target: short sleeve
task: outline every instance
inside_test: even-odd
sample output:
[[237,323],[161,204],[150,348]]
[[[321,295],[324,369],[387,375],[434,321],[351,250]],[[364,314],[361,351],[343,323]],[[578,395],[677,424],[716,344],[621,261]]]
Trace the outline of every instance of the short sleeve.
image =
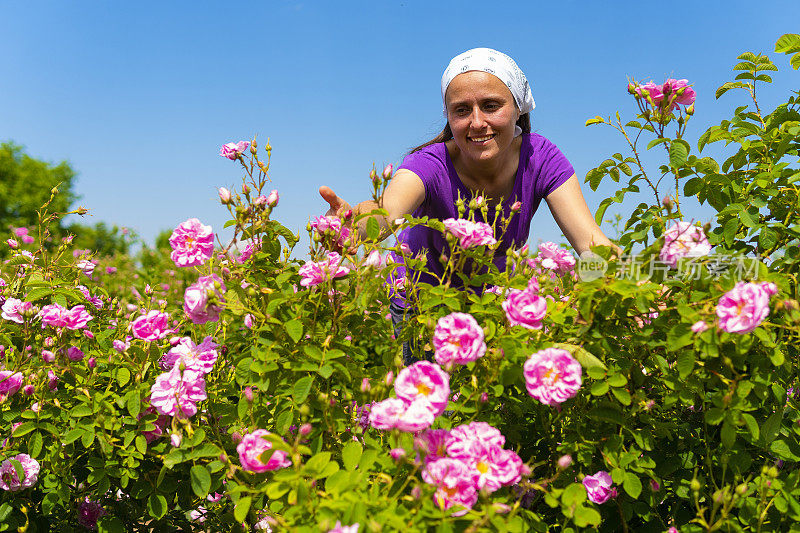
[[557,146],[550,141],[546,141],[542,148],[541,155],[541,166],[539,172],[539,179],[537,180],[536,193],[539,198],[545,198],[551,193],[557,189],[571,177],[575,172],[574,168]]

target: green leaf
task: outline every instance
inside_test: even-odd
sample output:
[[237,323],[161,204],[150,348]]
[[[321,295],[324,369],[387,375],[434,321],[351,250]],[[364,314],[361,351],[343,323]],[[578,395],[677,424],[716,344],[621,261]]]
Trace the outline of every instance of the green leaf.
[[313,376],[306,376],[299,379],[295,384],[293,390],[293,399],[296,404],[302,404],[306,399],[311,389],[314,380]]
[[766,421],[761,428],[761,432],[764,443],[768,445],[773,441],[780,431],[780,427],[783,416],[783,410],[779,410],[771,415]]
[[52,288],[48,287],[37,287],[28,292],[25,298],[25,300],[32,303],[46,296],[50,296],[53,292]]
[[715,99],[719,99],[724,93],[731,89],[736,88],[742,88],[747,87],[747,84],[740,82],[727,82],[718,88],[715,94]]
[[678,357],[676,366],[680,376],[682,380],[689,376],[694,368],[695,360],[695,355],[693,351],[689,350],[685,350],[680,353]]
[[720,408],[715,407],[707,410],[705,414],[705,419],[708,424],[713,425],[719,425],[723,420],[725,415],[725,411]]
[[704,183],[703,179],[698,177],[694,177],[687,181],[684,185],[684,191],[683,189],[684,196],[693,196],[697,193],[702,190]]
[[317,370],[317,373],[324,379],[328,379],[332,374],[334,370],[334,369],[331,365],[327,364],[325,364]]
[[292,340],[296,343],[299,341],[303,334],[303,324],[300,320],[296,319],[288,320],[284,325],[285,330]]
[[565,489],[561,496],[562,504],[567,507],[571,507],[583,503],[587,498],[587,492],[582,483],[572,483]]
[[731,246],[733,245],[740,224],[738,218],[731,218],[724,223],[723,230],[723,234],[724,240],[726,245]]
[[73,442],[81,437],[85,431],[81,427],[68,431],[62,440],[62,443],[69,444]]
[[649,142],[647,146],[648,151],[649,150],[657,145],[669,142],[669,139],[662,137],[660,137]]
[[40,432],[36,432],[29,438],[27,446],[29,455],[34,458],[38,457],[43,447],[43,438]]
[[121,520],[119,518],[111,516],[102,516],[98,521],[97,525],[99,533],[124,533],[127,531]]
[[608,384],[613,387],[621,387],[626,385],[628,381],[624,375],[620,373],[616,373],[609,376],[607,380]]
[[[599,525],[602,519],[600,513],[593,508],[580,505],[575,508],[574,517],[574,521],[577,526],[583,528],[590,526],[595,526]],[[572,531],[568,528],[563,531]]]
[[601,123],[603,123],[606,121],[602,118],[599,115],[595,117],[587,120],[584,126],[588,126]]
[[380,234],[380,227],[377,221],[374,217],[370,217],[367,221],[366,225],[366,229],[367,237],[372,240],[377,240]]
[[800,458],[791,451],[789,445],[786,441],[782,439],[778,439],[773,441],[769,447],[772,452],[781,459],[787,461],[796,461],[800,460]]
[[304,469],[312,475],[321,473],[323,471],[330,461],[331,453],[329,452],[320,452],[310,458],[306,463]]
[[211,484],[211,478],[206,466],[202,465],[194,465],[190,470],[191,485],[192,489],[197,496],[201,498],[205,498],[210,490]]
[[754,417],[748,413],[742,413],[741,415],[744,422],[754,441],[758,439],[760,431],[758,424]]
[[637,499],[641,493],[642,489],[642,484],[639,478],[633,472],[628,472],[623,483],[623,487],[627,494],[633,498],[633,499]]
[[244,496],[239,499],[236,504],[234,510],[234,518],[236,522],[243,522],[247,516],[251,505],[252,499],[250,496]]
[[593,384],[590,390],[591,394],[595,396],[601,396],[607,393],[609,389],[609,384],[605,381],[598,381]]
[[726,448],[731,449],[735,443],[736,431],[734,425],[727,420],[723,424],[721,432],[721,439],[722,443]]
[[572,355],[581,365],[585,369],[596,367],[606,369],[606,365],[595,356],[581,346],[565,343],[554,343],[553,347],[560,348],[569,351]]
[[78,418],[93,415],[93,410],[89,407],[85,405],[79,405],[72,409],[70,413],[70,417],[74,418]]
[[764,227],[759,235],[758,243],[761,250],[765,252],[773,248],[776,244],[778,240],[778,233],[768,227]]
[[775,45],[775,52],[788,54],[791,53],[800,52],[800,34],[783,34],[777,41]]
[[627,406],[631,404],[631,396],[629,392],[625,389],[619,388],[613,388],[612,391],[613,394],[621,404]]
[[350,441],[342,448],[342,459],[345,469],[350,471],[355,470],[361,458],[363,451],[362,445],[357,441]]
[[589,411],[588,416],[595,419],[602,420],[618,424],[619,425],[625,425],[624,418],[622,412],[615,408],[604,406],[598,406]]
[[162,518],[167,512],[167,500],[162,494],[152,494],[148,497],[147,504],[148,513],[154,518],[158,519]]
[[686,163],[688,156],[689,150],[686,142],[681,140],[676,140],[671,143],[669,151],[670,165],[674,168],[680,168]]
[[118,383],[119,383],[120,387],[124,387],[131,379],[131,374],[129,369],[125,367],[118,367],[116,375]]
[[19,437],[27,434],[35,430],[37,426],[35,422],[24,422],[15,428],[11,435],[14,437]]

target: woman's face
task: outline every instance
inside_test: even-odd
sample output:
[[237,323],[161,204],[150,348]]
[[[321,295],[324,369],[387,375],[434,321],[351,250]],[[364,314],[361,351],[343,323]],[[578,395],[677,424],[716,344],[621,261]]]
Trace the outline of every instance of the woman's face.
[[470,71],[458,75],[451,82],[447,89],[445,97],[448,120],[456,144],[463,156],[476,161],[488,161],[505,153],[514,139],[514,127],[520,115],[510,90],[500,79],[491,74],[480,71]]

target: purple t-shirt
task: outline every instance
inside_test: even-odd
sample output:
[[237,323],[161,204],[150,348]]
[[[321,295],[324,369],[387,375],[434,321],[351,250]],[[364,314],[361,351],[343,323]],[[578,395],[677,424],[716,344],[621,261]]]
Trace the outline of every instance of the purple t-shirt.
[[[502,203],[504,216],[509,217],[513,203],[519,200],[523,206],[512,219],[494,256],[494,263],[502,272],[505,268],[505,254],[509,247],[520,247],[527,241],[532,218],[542,200],[561,185],[575,173],[573,167],[559,149],[542,135],[531,133],[522,135],[519,164],[512,193]],[[406,156],[399,168],[412,171],[422,180],[425,190],[425,198],[422,203],[413,213],[414,218],[426,216],[439,219],[458,218],[456,203],[459,196],[467,203],[476,195],[460,181],[444,143],[436,143]],[[415,254],[427,249],[427,269],[440,277],[443,273],[443,267],[439,261],[440,254],[447,252],[448,246],[442,234],[423,226],[416,226],[402,231],[399,236]],[[436,284],[436,279],[423,273],[418,277],[421,282]],[[494,216],[494,209],[490,208],[488,215],[491,221]],[[476,221],[483,221],[480,212],[476,212]],[[402,306],[402,301],[394,300]]]

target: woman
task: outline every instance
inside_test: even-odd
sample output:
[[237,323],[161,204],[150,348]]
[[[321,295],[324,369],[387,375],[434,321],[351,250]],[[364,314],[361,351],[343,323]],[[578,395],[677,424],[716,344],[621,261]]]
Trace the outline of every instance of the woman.
[[[384,224],[410,213],[417,217],[457,218],[456,200],[460,197],[468,201],[479,194],[490,200],[490,213],[500,201],[505,217],[510,216],[515,202],[522,202],[495,253],[495,263],[501,270],[505,268],[505,251],[511,246],[521,246],[527,241],[531,219],[541,200],[545,199],[558,225],[578,255],[596,245],[613,245],[596,223],[583,197],[578,180],[571,165],[555,145],[540,135],[530,132],[530,112],[535,105],[526,77],[509,56],[488,48],[475,48],[453,58],[442,76],[441,90],[447,123],[440,136],[414,150],[406,157],[388,185],[382,198],[383,206],[388,212]],[[442,235],[423,226],[417,226],[401,235],[414,254],[426,250],[429,270],[439,276],[443,268],[438,259],[447,245]],[[330,206],[327,215],[338,215],[351,208],[328,187],[322,186],[318,192]],[[357,204],[354,213],[369,212],[378,207],[374,201]],[[395,299],[392,316],[402,313],[403,303]],[[359,232],[365,236],[366,220],[360,223]],[[433,279],[421,277],[422,282]]]

